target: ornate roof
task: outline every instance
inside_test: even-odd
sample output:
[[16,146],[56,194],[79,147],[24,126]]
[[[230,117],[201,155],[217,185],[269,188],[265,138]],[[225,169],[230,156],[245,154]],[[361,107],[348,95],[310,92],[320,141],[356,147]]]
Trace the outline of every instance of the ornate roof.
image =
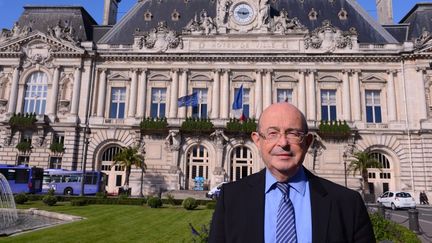
[[[97,43],[118,44],[133,44],[135,32],[149,32],[155,29],[163,21],[168,29],[181,33],[186,31],[193,32],[203,28],[203,19],[209,17],[212,25],[218,30],[209,29],[201,31],[210,33],[215,33],[219,35],[231,34],[230,30],[234,29],[242,33],[268,33],[262,27],[260,21],[262,6],[268,6],[268,15],[264,20],[269,28],[277,29],[277,23],[282,17],[290,21],[284,21],[284,25],[295,24],[305,28],[307,32],[311,32],[323,26],[323,23],[328,23],[344,32],[357,32],[359,43],[398,43],[396,39],[370,16],[366,12],[355,0],[240,0],[143,0],[137,2],[121,21],[116,24],[105,36],[100,39]],[[249,28],[234,24],[230,25],[228,18],[233,18],[235,6],[245,3],[251,6],[250,10],[260,17],[251,16],[252,19],[257,19],[257,24]],[[252,27],[261,31],[251,31]]]

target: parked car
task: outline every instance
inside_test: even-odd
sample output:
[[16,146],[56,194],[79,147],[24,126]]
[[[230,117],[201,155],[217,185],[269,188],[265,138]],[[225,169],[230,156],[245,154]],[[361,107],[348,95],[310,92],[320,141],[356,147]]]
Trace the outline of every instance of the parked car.
[[221,188],[223,184],[228,183],[226,182],[222,182],[220,183],[216,186],[211,189],[207,194],[206,192],[206,197],[210,198],[215,199],[219,196]]
[[408,192],[396,191],[387,191],[379,197],[378,197],[377,201],[378,203],[382,203],[384,207],[389,207],[393,210],[395,210],[401,208],[416,208],[416,203],[414,198]]

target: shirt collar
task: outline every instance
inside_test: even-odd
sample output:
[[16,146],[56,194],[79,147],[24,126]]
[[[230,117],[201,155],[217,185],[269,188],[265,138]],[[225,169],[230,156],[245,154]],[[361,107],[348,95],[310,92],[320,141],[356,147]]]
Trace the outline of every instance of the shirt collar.
[[[303,166],[301,166],[298,171],[293,177],[288,180],[289,185],[296,191],[303,196],[305,193],[307,179]],[[276,179],[267,168],[266,170],[265,193],[269,193],[268,192],[276,187],[277,180]]]

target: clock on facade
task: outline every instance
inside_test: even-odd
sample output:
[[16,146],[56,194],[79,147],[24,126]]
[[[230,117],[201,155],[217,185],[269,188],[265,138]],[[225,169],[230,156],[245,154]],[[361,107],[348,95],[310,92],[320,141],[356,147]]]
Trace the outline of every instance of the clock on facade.
[[255,14],[253,9],[249,4],[245,3],[239,3],[241,4],[237,4],[233,9],[233,15],[235,22],[241,25],[249,24],[253,19]]

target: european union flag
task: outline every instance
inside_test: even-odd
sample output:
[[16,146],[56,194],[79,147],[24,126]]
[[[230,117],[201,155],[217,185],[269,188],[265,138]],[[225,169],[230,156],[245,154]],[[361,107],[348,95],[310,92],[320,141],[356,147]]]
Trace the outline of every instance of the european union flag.
[[198,106],[198,93],[196,92],[192,93],[194,94],[184,96],[179,98],[178,99],[178,107],[187,106]]

